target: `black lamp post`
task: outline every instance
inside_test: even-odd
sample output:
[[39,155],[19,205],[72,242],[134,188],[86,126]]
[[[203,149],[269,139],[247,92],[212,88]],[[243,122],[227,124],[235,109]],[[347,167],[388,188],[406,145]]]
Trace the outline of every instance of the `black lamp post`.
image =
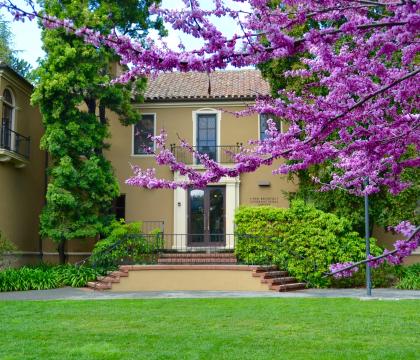
[[[369,215],[369,198],[367,194],[364,195],[364,199],[365,225],[365,231],[366,253],[366,259],[368,259],[370,255],[370,236]],[[367,296],[371,296],[371,270],[369,264],[369,262],[366,262],[366,282]],[[368,179],[366,179],[365,182],[365,190],[368,185]]]

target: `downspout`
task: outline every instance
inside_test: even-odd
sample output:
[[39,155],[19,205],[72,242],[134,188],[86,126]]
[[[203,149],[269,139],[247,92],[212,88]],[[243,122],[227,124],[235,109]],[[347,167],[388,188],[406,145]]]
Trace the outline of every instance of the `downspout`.
[[[43,194],[44,192],[43,200],[43,204],[45,208],[46,205],[46,197],[48,185],[48,176],[47,172],[49,160],[48,152],[46,151],[45,150],[44,165],[44,189]],[[39,256],[41,263],[43,260],[43,239],[41,235],[39,233]]]

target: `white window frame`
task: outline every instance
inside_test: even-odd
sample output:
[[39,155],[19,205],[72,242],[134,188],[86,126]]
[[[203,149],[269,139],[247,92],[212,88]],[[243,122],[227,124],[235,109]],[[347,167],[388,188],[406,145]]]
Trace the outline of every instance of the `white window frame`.
[[[12,108],[12,116],[10,130],[12,130],[10,142],[11,150],[16,150],[15,134],[16,130],[16,108],[17,110],[16,102],[16,98],[13,90],[8,86],[6,86],[3,90],[1,96],[2,112],[2,116],[0,126],[2,123],[4,114],[3,113],[3,103],[7,104],[8,105]],[[12,103],[10,103],[4,99],[4,93],[7,89],[10,93],[12,98]]]
[[[218,162],[220,158],[221,132],[221,121],[222,119],[221,114],[222,114],[221,110],[217,110],[212,108],[201,108],[203,109],[196,110],[192,112],[193,132],[193,139],[192,146],[195,147],[197,146],[197,123],[198,115],[216,115],[216,140],[217,152],[216,157]],[[200,165],[194,157],[193,165]]]
[[[261,134],[261,115],[266,115],[264,114],[258,114],[258,140],[262,140],[260,136]],[[277,130],[280,130],[280,133],[283,133],[283,122],[284,121],[280,120],[280,129]]]
[[[137,124],[132,124],[132,130],[131,137],[132,141],[131,154],[132,157],[150,157],[155,156],[152,154],[136,154],[134,151],[134,143],[135,129],[135,125]],[[141,116],[146,115],[153,115],[153,119],[154,123],[153,132],[154,130],[153,136],[156,136],[157,130],[157,118],[156,113],[141,113]],[[154,152],[156,149],[156,145],[154,141],[153,143],[153,148]],[[141,120],[142,119],[138,120],[141,121]]]

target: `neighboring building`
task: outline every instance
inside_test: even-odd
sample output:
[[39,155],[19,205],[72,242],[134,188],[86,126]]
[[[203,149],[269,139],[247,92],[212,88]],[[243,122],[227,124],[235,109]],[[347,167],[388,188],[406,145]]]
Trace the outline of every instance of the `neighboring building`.
[[116,118],[110,120],[111,146],[107,156],[112,162],[121,187],[122,196],[118,200],[118,213],[128,221],[163,222],[167,247],[177,249],[204,246],[233,247],[234,219],[235,209],[241,205],[271,205],[288,208],[289,203],[285,193],[296,190],[296,184],[288,180],[286,176],[275,175],[271,173],[275,166],[262,168],[253,173],[244,174],[236,178],[223,178],[219,183],[211,185],[204,189],[150,190],[132,187],[125,184],[125,180],[132,175],[130,164],[145,168],[156,167],[158,176],[169,179],[183,179],[180,175],[165,167],[160,168],[155,164],[153,156],[146,154],[145,147],[153,145],[147,135],[156,134],[163,128],[168,132],[168,144],[172,144],[171,149],[178,159],[192,165],[198,169],[204,168],[194,160],[190,153],[179,146],[179,138],[183,138],[200,151],[209,154],[213,159],[232,167],[232,156],[228,154],[237,152],[241,144],[247,144],[249,140],[264,136],[264,131],[268,117],[255,115],[242,117],[236,117],[233,113],[245,109],[254,102],[257,95],[269,95],[269,88],[258,70],[243,70],[239,71],[220,71],[209,74],[193,72],[185,73],[166,73],[150,80],[144,103],[134,105],[143,115],[139,123],[130,127],[121,126]]
[[23,256],[22,262],[33,262],[40,258],[42,248],[39,236],[39,215],[44,203],[45,179],[45,153],[38,148],[43,131],[39,109],[30,105],[30,98],[33,88],[31,84],[8,66],[0,63],[0,101],[1,105],[0,142],[0,230],[6,238],[13,242],[17,248],[16,254]]

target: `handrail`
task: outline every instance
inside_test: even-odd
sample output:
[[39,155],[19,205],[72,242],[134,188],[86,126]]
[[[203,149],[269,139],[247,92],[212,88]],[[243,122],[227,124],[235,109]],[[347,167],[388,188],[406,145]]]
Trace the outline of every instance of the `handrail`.
[[[191,148],[196,151],[202,154],[207,154],[214,160],[220,163],[234,163],[234,155],[238,154],[242,147],[242,143],[239,142],[234,145],[213,145],[207,146],[203,145],[193,146]],[[174,154],[178,161],[181,161],[187,164],[198,164],[199,162],[190,151],[186,148],[182,146],[171,144],[170,147],[172,153]]]
[[15,153],[22,156],[27,159],[29,159],[30,145],[30,136],[25,136],[13,130],[7,126],[5,121],[3,121],[1,126],[0,137],[0,149],[4,149]]

